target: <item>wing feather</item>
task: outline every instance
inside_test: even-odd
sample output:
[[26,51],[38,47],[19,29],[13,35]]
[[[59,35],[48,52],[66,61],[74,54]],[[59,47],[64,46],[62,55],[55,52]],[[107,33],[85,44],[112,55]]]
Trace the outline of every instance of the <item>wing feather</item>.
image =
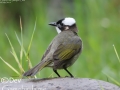
[[73,40],[72,40],[65,42],[64,43],[59,45],[57,49],[54,53],[53,56],[54,60],[67,60],[73,57],[78,53],[80,52],[82,45],[81,47],[82,44],[80,39],[76,40],[75,41]]

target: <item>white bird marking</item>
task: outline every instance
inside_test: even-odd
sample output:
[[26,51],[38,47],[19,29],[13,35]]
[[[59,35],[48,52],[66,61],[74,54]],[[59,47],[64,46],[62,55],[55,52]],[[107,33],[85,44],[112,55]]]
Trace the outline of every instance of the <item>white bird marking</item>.
[[68,17],[66,18],[61,22],[65,25],[69,25],[70,26],[76,23],[75,19],[73,18]]
[[58,34],[62,31],[57,27],[56,26],[56,30]]

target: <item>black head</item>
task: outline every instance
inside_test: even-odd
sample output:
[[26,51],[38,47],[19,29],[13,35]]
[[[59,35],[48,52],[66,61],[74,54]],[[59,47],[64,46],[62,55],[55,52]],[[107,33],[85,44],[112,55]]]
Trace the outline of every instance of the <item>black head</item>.
[[76,22],[74,18],[72,18],[68,17],[68,18],[61,19],[56,22],[52,22],[48,25],[55,26],[58,33],[60,33],[60,32],[65,30],[69,30],[70,28],[75,26],[76,28]]

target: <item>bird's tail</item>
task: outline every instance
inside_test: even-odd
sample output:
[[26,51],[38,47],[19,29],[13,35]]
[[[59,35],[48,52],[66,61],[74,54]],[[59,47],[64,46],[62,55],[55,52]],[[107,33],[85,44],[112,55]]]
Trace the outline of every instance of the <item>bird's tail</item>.
[[37,72],[41,70],[50,63],[50,61],[46,62],[48,61],[44,61],[42,60],[41,62],[34,67],[23,74],[23,76],[34,76]]

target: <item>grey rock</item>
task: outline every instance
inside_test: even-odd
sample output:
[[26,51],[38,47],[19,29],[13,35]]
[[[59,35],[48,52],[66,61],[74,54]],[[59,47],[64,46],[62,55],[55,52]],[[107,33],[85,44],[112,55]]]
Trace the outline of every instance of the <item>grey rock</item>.
[[100,80],[85,78],[73,78],[68,77],[64,78],[53,78],[37,79],[19,79],[19,82],[16,78],[16,81],[12,80],[12,81],[1,82],[0,85],[0,90],[120,90],[120,86],[119,88],[118,86],[111,83]]

